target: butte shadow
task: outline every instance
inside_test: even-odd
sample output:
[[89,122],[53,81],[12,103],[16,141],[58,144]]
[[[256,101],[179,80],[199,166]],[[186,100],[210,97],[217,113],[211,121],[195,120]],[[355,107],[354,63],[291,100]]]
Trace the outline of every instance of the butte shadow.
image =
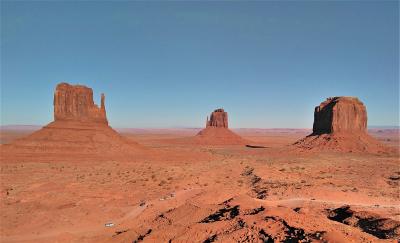
[[315,107],[314,116],[313,133],[293,144],[294,147],[302,151],[325,151],[370,153],[388,153],[392,151],[372,137],[367,132],[367,113],[366,108],[362,102],[356,97],[330,97],[319,105]]
[[93,93],[92,89],[82,85],[72,85],[65,83],[61,83],[57,85],[54,95],[54,121],[45,126],[41,129],[23,138],[15,140],[10,144],[1,145],[2,153],[14,156],[25,155],[34,156],[39,155],[56,158],[67,158],[59,155],[64,155],[68,157],[72,155],[97,155],[99,156],[121,154],[134,154],[145,149],[144,147],[133,141],[120,135],[108,125],[105,106],[105,97],[102,93],[100,108],[93,102]]

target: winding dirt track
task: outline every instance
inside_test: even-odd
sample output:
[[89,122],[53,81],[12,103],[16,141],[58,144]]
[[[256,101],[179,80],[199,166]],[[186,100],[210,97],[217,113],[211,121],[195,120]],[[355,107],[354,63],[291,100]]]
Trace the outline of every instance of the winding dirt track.
[[[66,229],[49,232],[44,234],[34,235],[36,234],[19,236],[1,237],[1,242],[12,242],[35,241],[49,239],[66,233],[70,234],[87,236],[94,235],[100,232],[104,232],[105,225],[92,225],[94,226],[87,227],[81,228],[83,227],[76,228]],[[123,217],[115,219],[111,221],[114,225],[112,228],[114,229],[126,221],[135,219],[137,217],[150,206],[154,208],[165,202],[165,199],[160,201],[161,197],[160,199],[156,199],[146,202],[143,206],[138,205],[133,207],[130,211],[126,213]],[[175,193],[174,197],[168,200],[173,200],[177,203],[175,205],[178,207],[184,203],[188,198],[188,194],[193,193],[193,191],[198,191],[198,189],[190,189],[186,190],[181,190]]]

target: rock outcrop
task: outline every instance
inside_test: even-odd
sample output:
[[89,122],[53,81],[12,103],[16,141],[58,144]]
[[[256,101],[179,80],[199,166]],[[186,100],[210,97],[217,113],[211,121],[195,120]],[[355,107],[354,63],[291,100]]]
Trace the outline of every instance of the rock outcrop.
[[354,97],[332,97],[324,101],[319,106],[315,107],[314,115],[313,134],[316,135],[322,134],[345,133],[366,133],[367,129],[367,114],[366,109],[363,103]]
[[93,98],[93,93],[92,89],[82,85],[72,85],[65,83],[61,83],[57,85],[54,95],[54,121],[69,121],[92,122],[99,123],[108,124],[105,107],[105,96],[103,93],[101,96],[101,106],[99,107],[94,103]]
[[[15,158],[19,155],[32,155],[32,158],[57,158],[58,160],[72,158],[71,155],[93,155],[106,158],[108,154],[115,156],[133,152],[135,154],[145,148],[133,141],[120,135],[108,125],[105,107],[105,97],[102,93],[101,100],[101,106],[99,107],[93,102],[93,93],[92,89],[81,85],[72,85],[65,83],[61,83],[57,85],[54,95],[54,121],[28,136],[17,140],[10,144],[2,146],[2,154],[9,154]],[[36,156],[39,152],[40,156]],[[66,156],[60,156],[61,154]]]
[[206,128],[202,130],[196,135],[192,141],[197,144],[210,145],[244,145],[248,143],[248,141],[231,131],[228,127],[228,114],[222,109],[216,109],[211,113],[210,118],[206,120]]
[[367,113],[366,108],[362,102],[356,97],[331,97],[315,108],[314,114],[313,133],[295,143],[293,145],[302,150],[327,150],[343,152],[358,152],[383,153],[390,151],[367,133]]
[[210,116],[210,118],[209,120],[207,116],[206,127],[221,127],[228,128],[228,113],[224,111],[225,110],[220,108],[213,111]]

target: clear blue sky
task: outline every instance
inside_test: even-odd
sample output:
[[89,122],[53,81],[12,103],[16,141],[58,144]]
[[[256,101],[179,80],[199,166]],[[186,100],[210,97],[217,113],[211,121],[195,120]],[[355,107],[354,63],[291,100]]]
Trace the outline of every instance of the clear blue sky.
[[399,1],[311,1],[191,2],[179,1],[165,2],[89,1],[81,2],[21,1],[1,1],[1,124],[46,124],[52,120],[54,87],[61,81],[84,84],[94,89],[96,103],[100,103],[100,92],[106,93],[106,106],[110,123],[113,127],[202,127],[211,110],[222,107],[229,112],[231,127],[312,127],[314,107],[330,96],[358,96],[367,106],[370,125],[399,125]]

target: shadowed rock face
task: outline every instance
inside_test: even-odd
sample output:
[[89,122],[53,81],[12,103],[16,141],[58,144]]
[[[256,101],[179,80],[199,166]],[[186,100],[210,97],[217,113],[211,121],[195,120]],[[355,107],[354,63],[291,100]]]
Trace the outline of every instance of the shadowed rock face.
[[319,106],[315,107],[314,118],[313,131],[313,135],[327,134],[340,133],[354,133],[352,132],[361,133],[366,133],[367,125],[367,114],[366,109],[363,103],[354,97],[332,97],[324,101]]
[[94,103],[93,98],[93,93],[92,89],[85,86],[79,85],[72,85],[65,83],[61,83],[57,85],[54,95],[54,121],[69,121],[92,122],[99,123],[108,124],[106,116],[105,103],[105,97],[102,93],[101,100],[101,106],[99,107]]
[[372,153],[392,153],[391,149],[387,148],[374,138],[368,135],[367,130],[367,113],[364,104],[355,97],[334,97],[328,99],[315,108],[314,116],[313,133],[302,139],[301,139],[294,143],[295,146],[303,151],[307,151],[311,150],[316,151],[326,151],[349,152]]
[[222,109],[217,109],[213,111],[211,114],[210,118],[209,120],[207,116],[206,127],[221,127],[228,128],[228,114]]

